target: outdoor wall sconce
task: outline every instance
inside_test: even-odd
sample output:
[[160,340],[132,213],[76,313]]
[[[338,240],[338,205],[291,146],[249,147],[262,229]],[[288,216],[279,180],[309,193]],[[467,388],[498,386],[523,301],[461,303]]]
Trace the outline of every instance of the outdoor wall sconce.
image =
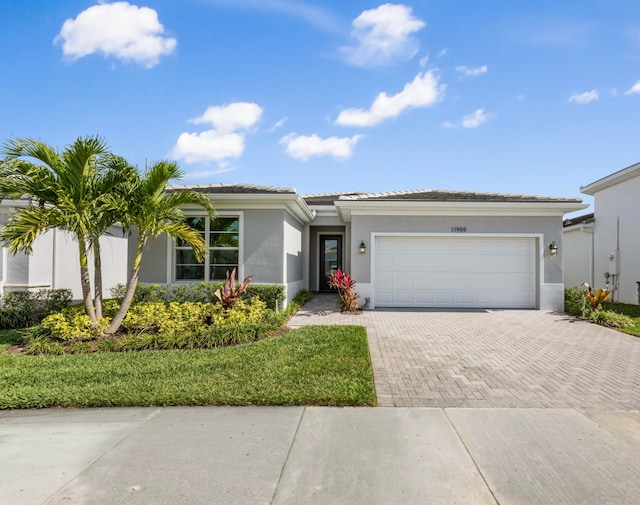
[[558,248],[554,240],[549,246],[549,253],[551,257],[553,257],[557,256],[558,252]]
[[364,242],[365,241],[361,241],[361,243],[359,247],[359,253],[361,254],[365,254],[366,252],[366,246]]

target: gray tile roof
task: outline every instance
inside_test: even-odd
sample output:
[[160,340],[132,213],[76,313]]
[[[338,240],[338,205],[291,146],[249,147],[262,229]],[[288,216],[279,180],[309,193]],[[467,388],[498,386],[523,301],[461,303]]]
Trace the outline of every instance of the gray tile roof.
[[594,213],[590,213],[572,218],[566,219],[563,222],[563,226],[564,228],[572,226],[579,224],[587,224],[595,222]]
[[524,195],[459,191],[437,190],[409,190],[403,191],[376,193],[364,193],[360,192],[338,193],[319,195],[311,195],[303,196],[308,205],[331,205],[335,200],[352,201],[408,201],[441,202],[449,201],[454,202],[462,202],[466,201],[479,202],[483,201],[492,202],[523,202],[527,203],[536,202],[564,202],[579,203],[583,200],[576,198],[551,197],[535,195]]
[[297,194],[295,188],[286,188],[271,186],[265,186],[249,184],[235,183],[218,183],[214,184],[190,185],[178,185],[169,187],[169,191],[174,190],[188,189],[207,194],[293,194]]
[[303,195],[302,197],[308,205],[333,205],[334,201],[339,200],[340,197],[347,196],[363,195],[366,193],[356,192],[341,192],[337,193],[315,194],[307,195]]

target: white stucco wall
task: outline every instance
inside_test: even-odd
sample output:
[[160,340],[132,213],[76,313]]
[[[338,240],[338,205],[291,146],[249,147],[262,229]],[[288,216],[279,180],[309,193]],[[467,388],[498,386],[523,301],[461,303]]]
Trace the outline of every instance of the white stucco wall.
[[[48,251],[43,250],[41,257],[47,257],[49,262],[54,264],[53,275],[51,279],[51,287],[57,289],[71,289],[75,300],[82,300],[79,265],[79,255],[78,244],[66,234],[56,231],[52,246]],[[102,265],[103,289],[103,297],[110,298],[110,289],[120,283],[125,285],[128,279],[127,260],[128,241],[127,237],[123,237],[120,228],[113,227],[110,235],[103,236],[100,240]],[[94,272],[92,254],[89,259],[89,263],[92,286]],[[51,253],[55,244],[55,255]]]
[[571,287],[579,285],[586,282],[592,285],[593,283],[592,260],[593,256],[593,227],[584,227],[577,225],[566,229],[563,232],[564,261],[563,265],[564,283],[566,287]]
[[[617,300],[627,303],[638,304],[638,291],[636,282],[640,281],[640,226],[638,222],[638,212],[640,208],[640,176],[631,179],[594,193],[594,208],[596,219],[594,233],[594,286],[599,287],[604,286],[605,282],[604,272],[608,272],[612,274],[619,273],[618,286],[618,292],[614,294]],[[615,256],[619,240],[619,255]],[[614,258],[610,259],[613,254]]]
[[285,211],[283,223],[284,228],[283,239],[283,282],[287,289],[287,303],[294,297],[299,290],[303,288],[303,270],[302,243],[303,225],[296,220],[289,214]]

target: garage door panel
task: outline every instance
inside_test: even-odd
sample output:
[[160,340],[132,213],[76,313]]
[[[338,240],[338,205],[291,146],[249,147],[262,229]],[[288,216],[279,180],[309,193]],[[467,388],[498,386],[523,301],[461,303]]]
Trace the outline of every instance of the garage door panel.
[[373,275],[375,286],[376,305],[385,306],[533,308],[535,304],[536,286],[535,240],[530,238],[512,238],[385,237],[377,237],[375,244],[376,256]]

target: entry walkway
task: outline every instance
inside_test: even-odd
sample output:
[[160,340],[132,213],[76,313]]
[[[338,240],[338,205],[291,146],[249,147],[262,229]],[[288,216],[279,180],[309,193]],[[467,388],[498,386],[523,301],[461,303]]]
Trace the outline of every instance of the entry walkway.
[[291,320],[290,326],[313,324],[353,324],[366,326],[379,406],[460,407],[569,408],[619,410],[640,410],[640,339],[559,313],[527,310],[457,310],[379,309],[356,315],[339,314],[335,295],[319,295]]

